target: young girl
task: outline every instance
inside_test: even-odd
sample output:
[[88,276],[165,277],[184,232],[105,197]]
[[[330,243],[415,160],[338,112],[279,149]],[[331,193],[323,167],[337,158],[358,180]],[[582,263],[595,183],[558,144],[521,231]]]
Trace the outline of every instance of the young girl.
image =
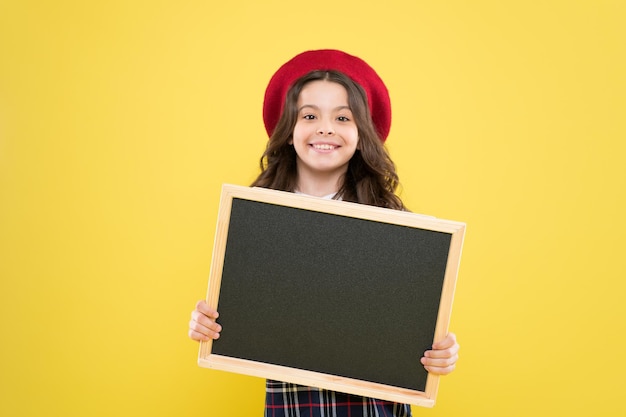
[[[261,173],[252,185],[256,186],[401,210],[406,209],[395,193],[398,183],[395,166],[383,145],[389,131],[391,119],[389,96],[385,85],[372,68],[360,58],[335,50],[315,50],[299,54],[283,65],[272,77],[266,91],[263,112],[265,126],[270,138],[261,160]],[[411,415],[410,406],[386,401],[275,381],[267,380],[265,416],[388,416],[403,417]],[[431,350],[425,352],[421,362],[428,372],[444,375],[453,371],[457,360],[459,347],[454,334],[450,333],[446,338],[434,344]],[[218,312],[203,301],[198,301],[189,325],[189,338],[199,341],[219,338],[221,327],[217,322]]]

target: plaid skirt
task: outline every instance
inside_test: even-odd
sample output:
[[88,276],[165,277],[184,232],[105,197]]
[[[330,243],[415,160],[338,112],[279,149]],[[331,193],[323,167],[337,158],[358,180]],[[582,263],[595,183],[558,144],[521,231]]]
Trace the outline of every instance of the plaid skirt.
[[411,417],[411,409],[409,405],[348,394],[277,381],[267,380],[266,387],[265,417]]

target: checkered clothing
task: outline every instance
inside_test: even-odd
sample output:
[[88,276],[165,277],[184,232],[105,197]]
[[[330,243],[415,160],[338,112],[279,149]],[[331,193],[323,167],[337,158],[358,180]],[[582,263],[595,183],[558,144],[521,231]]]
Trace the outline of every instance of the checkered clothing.
[[271,380],[267,380],[266,387],[265,417],[411,417],[411,410],[409,405],[331,391]]

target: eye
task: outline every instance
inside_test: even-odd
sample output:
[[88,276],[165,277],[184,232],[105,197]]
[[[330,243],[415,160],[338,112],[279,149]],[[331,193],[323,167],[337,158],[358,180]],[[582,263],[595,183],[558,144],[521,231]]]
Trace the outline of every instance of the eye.
[[312,114],[304,114],[303,117],[303,119],[308,120],[314,120],[315,118],[316,117]]
[[336,120],[338,120],[342,122],[349,122],[350,120],[351,119],[345,116],[340,116],[336,118],[338,119]]

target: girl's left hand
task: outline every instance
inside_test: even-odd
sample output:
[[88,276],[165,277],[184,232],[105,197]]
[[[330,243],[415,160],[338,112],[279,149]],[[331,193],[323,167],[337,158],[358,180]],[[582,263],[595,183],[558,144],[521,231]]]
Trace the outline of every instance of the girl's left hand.
[[456,335],[453,333],[449,333],[444,339],[433,344],[432,349],[425,352],[423,357],[421,358],[421,362],[429,373],[440,375],[446,375],[452,372],[455,368],[458,357],[458,352],[460,347],[456,340]]

